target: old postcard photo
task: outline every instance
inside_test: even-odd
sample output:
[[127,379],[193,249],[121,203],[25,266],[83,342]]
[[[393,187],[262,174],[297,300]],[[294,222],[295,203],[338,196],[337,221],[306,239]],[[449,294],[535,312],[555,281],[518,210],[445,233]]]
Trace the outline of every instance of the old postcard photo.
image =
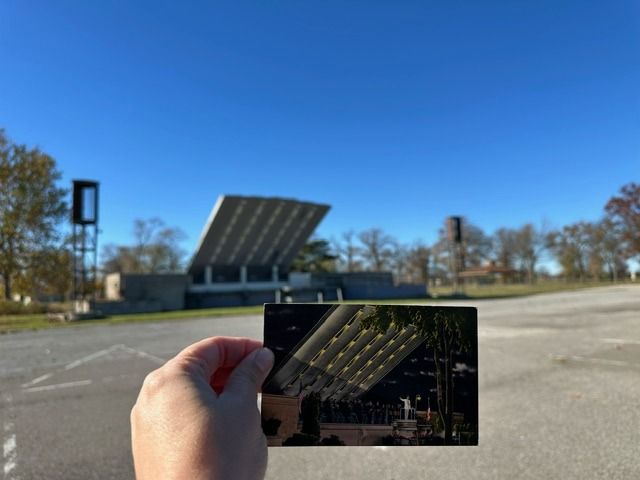
[[275,365],[263,388],[261,412],[263,428],[270,446],[371,446],[478,445],[477,313],[475,308],[434,306],[330,304],[266,304],[264,314],[264,344],[275,353]]

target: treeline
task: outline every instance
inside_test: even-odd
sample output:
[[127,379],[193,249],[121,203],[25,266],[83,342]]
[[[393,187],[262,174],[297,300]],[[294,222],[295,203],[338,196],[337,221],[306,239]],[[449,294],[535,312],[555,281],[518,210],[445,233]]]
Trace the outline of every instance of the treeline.
[[[463,217],[462,222],[462,246],[465,269],[493,265],[512,272],[511,281],[534,283],[541,276],[552,276],[544,266],[547,260],[555,260],[561,270],[560,276],[567,280],[583,281],[590,280],[607,280],[616,281],[628,275],[628,260],[640,259],[640,185],[631,183],[622,187],[618,195],[613,196],[604,207],[602,219],[592,222],[582,221],[554,229],[546,225],[538,226],[528,223],[516,228],[502,227],[490,234]],[[436,242],[430,245],[420,241],[409,244],[401,242],[380,228],[373,228],[359,232],[349,231],[332,240],[314,239],[307,243],[294,264],[295,270],[328,272],[392,271],[397,282],[450,284],[453,280],[452,244],[449,237],[445,218]]]
[[[13,143],[0,128],[0,293],[7,301],[17,296],[45,299],[68,298],[71,289],[73,256],[69,225],[68,189],[60,187],[61,173],[52,157],[38,149]],[[640,258],[640,184],[628,183],[604,205],[603,217],[595,222],[579,222],[556,229],[526,224],[517,228],[501,228],[489,234],[466,219],[463,220],[463,246],[466,269],[491,263],[514,270],[516,280],[532,282],[545,273],[541,265],[546,256],[554,258],[562,270],[562,277],[573,280],[602,279],[618,280],[626,275],[628,260]],[[305,245],[292,266],[297,271],[392,271],[398,282],[448,284],[452,279],[451,247],[444,224],[432,246],[420,241],[409,244],[401,242],[381,229],[374,228],[359,232],[349,231],[334,239],[314,239]],[[148,273],[176,272],[184,270],[185,253],[180,245],[186,235],[178,228],[166,226],[160,219],[136,220],[133,227],[133,242],[129,245],[109,244],[102,248],[100,271],[106,273],[114,271]]]
[[[8,138],[4,130],[0,128],[0,299],[9,300],[29,298],[43,300],[64,300],[70,297],[73,278],[73,242],[70,230],[69,190],[59,185],[62,175],[58,169],[54,158],[38,149],[15,143]],[[129,245],[108,244],[102,247],[100,273],[116,271],[147,273],[158,272],[177,272],[183,270],[185,254],[179,243],[186,237],[180,229],[166,226],[160,219],[154,218],[146,220],[135,220],[133,227],[133,243]],[[13,311],[10,306],[0,304],[0,313]]]
[[129,245],[106,244],[103,248],[101,254],[101,270],[103,274],[115,272],[130,273],[175,273],[183,270],[185,253],[179,244],[187,237],[181,229],[168,226],[159,218],[150,219],[135,219],[133,227],[133,243]]

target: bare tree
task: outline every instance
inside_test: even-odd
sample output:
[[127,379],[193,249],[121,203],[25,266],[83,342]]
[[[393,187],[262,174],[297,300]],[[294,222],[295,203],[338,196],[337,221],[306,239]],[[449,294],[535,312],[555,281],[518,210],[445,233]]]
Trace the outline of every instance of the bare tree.
[[590,226],[590,268],[594,277],[601,277],[606,270],[606,275],[611,281],[616,282],[620,273],[625,271],[623,232],[619,225],[609,218],[604,218],[603,220]]
[[443,284],[449,283],[451,274],[449,256],[450,254],[449,243],[445,229],[439,229],[439,237],[437,241],[431,248],[431,258],[430,277],[433,282]]
[[420,241],[416,241],[408,250],[407,259],[407,267],[410,279],[412,283],[421,283],[428,284],[429,280],[430,269],[429,268],[431,256],[431,250],[427,245]]
[[373,228],[362,232],[358,236],[358,237],[363,246],[362,251],[362,257],[368,264],[369,269],[376,271],[383,271],[390,266],[390,259],[393,255],[393,250],[396,243],[395,239],[378,228]]
[[396,283],[402,283],[407,280],[409,247],[406,245],[396,241],[392,248],[391,255],[389,260],[390,266],[394,275]]
[[529,222],[516,231],[515,238],[515,257],[519,263],[520,269],[526,272],[528,283],[534,283],[536,279],[536,267],[546,246],[547,229],[543,224],[539,229]]
[[141,271],[139,263],[135,255],[134,249],[130,246],[117,245],[113,243],[110,243],[103,246],[101,254],[102,260],[102,270],[106,273],[118,272],[125,273],[135,273]]
[[152,218],[147,220],[137,219],[134,223],[134,244],[130,246],[108,244],[103,247],[102,255],[103,261],[103,271],[108,272],[119,271],[125,273],[165,273],[182,271],[183,265],[184,252],[179,244],[185,239],[185,234],[178,228],[166,226],[163,221],[157,218]]
[[465,218],[463,220],[463,230],[462,235],[465,254],[465,266],[470,267],[479,266],[486,262],[490,259],[493,247],[491,238],[479,227],[473,224]]
[[341,241],[334,239],[332,242],[334,250],[338,256],[338,262],[346,272],[353,272],[361,270],[362,265],[358,258],[361,252],[360,247],[355,243],[356,235],[353,230],[349,230],[341,235]]
[[564,227],[559,231],[550,232],[547,236],[547,245],[553,253],[562,268],[565,279],[577,279],[581,281],[585,280],[588,270],[589,255],[591,242],[590,230],[592,226],[586,222],[579,222]]
[[[480,266],[491,259],[493,251],[493,243],[491,237],[485,234],[482,229],[463,218],[462,221],[462,252],[464,257],[463,266],[464,268]],[[453,244],[448,237],[448,232],[446,220],[440,229],[437,242],[432,246],[431,251],[432,268],[430,273],[432,278],[443,283],[448,283],[453,280],[456,261],[452,261]]]
[[178,228],[172,227],[167,227],[160,223],[151,243],[148,246],[148,254],[149,270],[152,272],[176,272],[182,270],[183,264],[184,252],[180,246],[180,244],[186,237],[183,231]]
[[500,265],[507,268],[514,268],[517,254],[517,236],[519,232],[513,229],[507,228],[500,228],[493,234],[493,243],[494,255],[497,262]]

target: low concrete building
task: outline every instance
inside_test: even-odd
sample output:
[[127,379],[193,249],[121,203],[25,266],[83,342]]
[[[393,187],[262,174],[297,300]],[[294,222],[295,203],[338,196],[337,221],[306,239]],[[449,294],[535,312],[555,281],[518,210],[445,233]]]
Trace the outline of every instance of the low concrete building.
[[185,308],[185,302],[186,294],[189,283],[189,276],[185,274],[134,274],[112,273],[105,277],[105,301],[96,303],[95,309],[105,314],[130,313],[139,313],[159,311],[181,310]]

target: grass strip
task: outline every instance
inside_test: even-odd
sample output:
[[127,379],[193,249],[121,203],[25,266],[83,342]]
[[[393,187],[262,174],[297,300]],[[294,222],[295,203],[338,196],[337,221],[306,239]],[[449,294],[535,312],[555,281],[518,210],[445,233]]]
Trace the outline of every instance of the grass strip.
[[[180,320],[226,316],[253,315],[258,315],[262,313],[263,305],[252,306],[224,307],[201,309],[146,313],[114,315],[105,318],[71,322],[51,322],[45,314],[8,315],[0,316],[0,333],[4,333],[22,330],[33,330],[47,328],[54,328],[83,325],[104,325],[128,323],[154,322],[168,320]],[[435,287],[430,289],[431,298],[390,299],[383,300],[367,299],[345,301],[345,303],[425,303],[443,302],[454,299],[461,299],[478,300],[517,297],[545,293],[558,292],[606,286],[621,285],[608,282],[592,282],[576,283],[554,282],[542,282],[531,285],[516,284],[512,285],[482,285],[465,287],[464,296],[453,296],[451,287]]]

